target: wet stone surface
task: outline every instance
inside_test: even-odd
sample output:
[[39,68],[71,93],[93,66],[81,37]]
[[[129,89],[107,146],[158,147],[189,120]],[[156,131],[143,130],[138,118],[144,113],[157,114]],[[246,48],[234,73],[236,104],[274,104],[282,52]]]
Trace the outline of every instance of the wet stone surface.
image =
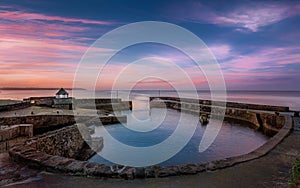
[[36,169],[33,169],[29,168],[28,164],[19,162],[17,163],[11,160],[8,154],[9,153],[1,153],[0,156],[1,165],[0,178],[0,187],[4,185],[5,185],[9,184],[13,182],[25,180],[32,177],[37,176],[37,175],[40,171]]

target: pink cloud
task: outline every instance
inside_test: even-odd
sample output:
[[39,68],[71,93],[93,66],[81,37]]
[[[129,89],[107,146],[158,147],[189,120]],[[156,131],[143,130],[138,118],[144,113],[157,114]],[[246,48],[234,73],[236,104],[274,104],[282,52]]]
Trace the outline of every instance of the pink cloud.
[[[241,5],[237,7],[233,7],[230,11],[224,12],[219,12],[198,2],[186,2],[184,6],[173,4],[168,11],[172,18],[175,14],[178,20],[196,22],[205,22],[222,26],[232,26],[244,28],[253,32],[258,31],[261,27],[276,23],[287,18],[300,14],[300,3],[270,2],[249,2]],[[237,31],[245,32],[245,31],[237,27]]]
[[106,25],[113,25],[117,23],[113,22],[106,21],[92,20],[86,19],[70,18],[57,16],[53,16],[35,13],[29,13],[21,11],[14,11],[0,10],[0,16],[1,18],[5,18],[7,20],[13,20],[11,21],[20,20],[35,20],[40,21],[38,20],[49,21],[59,21],[69,23],[80,23],[87,24]]
[[0,6],[0,15],[1,19],[0,28],[0,80],[1,80],[0,87],[9,86],[23,87],[54,86],[60,85],[66,87],[72,87],[73,78],[77,65],[81,57],[88,48],[86,42],[95,39],[80,36],[85,36],[87,31],[102,30],[94,25],[103,26],[110,26],[118,23],[108,21],[71,18],[54,16],[13,9],[7,6]]
[[231,56],[231,53],[232,49],[230,45],[222,44],[218,45],[216,44],[214,45],[209,46],[211,45],[208,46],[208,47],[218,60],[225,59]]
[[276,70],[281,71],[284,66],[285,68],[285,65],[296,64],[300,64],[300,54],[296,53],[300,51],[300,47],[290,47],[280,48],[272,47],[268,47],[246,55],[231,54],[234,58],[230,60],[226,61],[221,64],[222,67],[227,69],[230,71],[248,72],[252,70],[256,70],[256,72],[260,72],[259,71],[255,69],[261,69],[261,71],[270,71],[267,69],[272,69],[272,72]]

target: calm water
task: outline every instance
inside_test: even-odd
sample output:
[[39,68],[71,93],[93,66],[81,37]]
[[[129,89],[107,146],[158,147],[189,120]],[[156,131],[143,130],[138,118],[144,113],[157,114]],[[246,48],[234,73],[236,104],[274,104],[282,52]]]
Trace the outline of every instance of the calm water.
[[[174,110],[169,109],[166,111],[157,108],[149,109],[149,96],[177,96],[177,93],[173,91],[134,91],[130,92],[122,91],[96,91],[95,96],[101,98],[120,98],[133,101],[133,112],[119,112],[127,115],[128,119],[126,124],[117,124],[106,126],[105,127],[111,135],[120,142],[131,146],[140,147],[146,147],[158,144],[171,136],[176,128],[180,117],[180,113]],[[205,151],[201,153],[198,152],[199,145],[206,127],[201,125],[185,124],[186,130],[190,130],[195,128],[195,132],[191,139],[183,149],[173,157],[159,165],[174,165],[210,161],[243,154],[251,152],[266,142],[268,138],[258,132],[244,126],[234,125],[224,122],[222,128],[213,144]],[[299,97],[300,99],[300,92],[228,92],[228,101],[254,103],[289,106],[291,109],[300,110]],[[55,96],[56,90],[34,90],[17,91],[9,90],[2,90],[0,94],[0,98],[7,99],[21,99],[32,96]],[[79,91],[72,95],[77,98],[91,98],[92,91],[83,90]],[[89,160],[100,163],[113,164],[98,155],[96,155]],[[210,93],[205,91],[198,91],[198,97],[204,99],[210,99]],[[101,136],[104,127],[95,125],[95,136]],[[183,119],[187,120],[197,118],[191,114],[184,114]],[[104,141],[104,148],[108,147],[118,149],[115,145]],[[193,95],[188,92],[184,92],[184,97],[188,98]],[[180,144],[180,139],[171,144],[176,145]],[[146,154],[138,157],[144,158],[150,157]],[[169,153],[168,149],[160,152]],[[214,126],[210,124],[206,126]]]
[[[182,150],[173,157],[159,165],[165,166],[166,165],[176,165],[209,161],[216,160],[228,157],[242,155],[254,150],[265,143],[268,138],[260,133],[244,126],[234,125],[224,122],[220,131],[215,141],[205,152],[201,153],[198,152],[198,147],[206,127],[199,124],[198,125],[186,124],[186,129],[190,129],[194,126],[196,126],[196,130],[190,141],[188,143]],[[135,124],[135,117],[142,121],[147,115],[150,115],[150,123],[148,122],[141,124],[136,124],[136,126],[147,126],[152,123],[156,125],[156,122],[160,123],[159,127],[152,131],[144,132],[133,131],[125,127],[128,125],[117,124],[105,126],[106,130],[116,139],[121,142],[128,145],[138,147],[146,147],[158,144],[172,135],[177,125],[179,119],[180,113],[177,111],[169,109],[166,111],[166,115],[162,122],[160,116],[164,115],[163,109],[154,108],[150,110],[143,110],[133,111],[133,114],[126,112],[122,112],[128,115],[128,124]],[[106,160],[99,155],[95,155],[89,161],[111,165],[114,164]],[[103,126],[96,126],[95,133],[93,136],[101,136]],[[110,143],[106,143],[104,139],[104,148],[109,147],[117,149],[118,147]],[[192,114],[184,114],[183,118],[187,118],[190,119],[194,117]],[[139,156],[143,159],[147,158],[148,154],[146,154]],[[175,141],[174,145],[181,143]],[[124,156],[124,154],[120,153],[120,157]],[[169,152],[168,150],[160,152]],[[209,124],[208,126],[214,126]]]
[[[300,91],[227,91],[227,101],[238,102],[252,103],[274,105],[289,106],[291,110],[300,110]],[[132,100],[137,96],[177,96],[176,92],[172,91],[138,91],[126,92],[118,91],[120,92],[112,91],[96,91],[95,96],[98,97],[108,98],[111,97],[119,97],[124,99],[128,99]],[[32,96],[54,96],[56,92],[55,90],[19,90],[0,90],[0,99],[16,99],[21,100],[24,98]],[[84,90],[82,91],[77,91],[76,98],[86,98],[91,97],[92,91]],[[206,91],[198,91],[199,98],[204,99],[210,99],[210,92]],[[185,92],[185,97],[191,96],[190,92]]]

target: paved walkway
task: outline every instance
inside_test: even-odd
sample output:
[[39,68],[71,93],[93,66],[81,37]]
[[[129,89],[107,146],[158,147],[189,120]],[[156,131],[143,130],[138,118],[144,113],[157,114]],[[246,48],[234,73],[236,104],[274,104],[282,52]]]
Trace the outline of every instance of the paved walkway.
[[[43,172],[38,175],[42,177],[40,180],[28,182],[24,182],[21,184],[11,184],[10,187],[34,187],[84,187],[86,188],[91,187],[126,187],[158,187],[162,188],[167,187],[208,187],[212,188],[227,187],[263,188],[272,187],[287,187],[287,184],[289,176],[289,171],[295,159],[300,153],[300,131],[293,131],[290,135],[281,142],[278,146],[265,156],[249,162],[239,164],[229,168],[187,176],[181,176],[165,178],[136,180],[121,180],[109,179],[91,178],[70,176],[58,174],[54,174]],[[300,119],[296,118],[294,122],[296,126],[300,126]]]

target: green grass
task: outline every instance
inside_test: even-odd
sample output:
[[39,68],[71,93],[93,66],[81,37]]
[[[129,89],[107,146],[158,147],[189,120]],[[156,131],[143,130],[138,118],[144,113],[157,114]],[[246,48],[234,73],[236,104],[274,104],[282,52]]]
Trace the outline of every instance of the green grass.
[[297,188],[297,186],[300,186],[300,156],[298,156],[294,163],[294,164],[291,170],[290,171],[289,187],[290,188]]

